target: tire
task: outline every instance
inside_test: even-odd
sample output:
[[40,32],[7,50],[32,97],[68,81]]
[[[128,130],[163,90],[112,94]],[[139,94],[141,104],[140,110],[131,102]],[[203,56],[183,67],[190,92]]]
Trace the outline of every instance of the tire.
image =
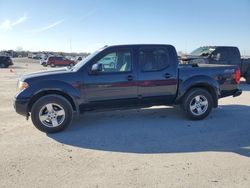
[[73,118],[73,110],[71,105],[68,100],[67,101],[64,97],[57,95],[48,95],[41,98],[37,101],[36,101],[32,107],[31,112],[31,117],[32,121],[36,128],[43,132],[48,133],[53,133],[62,131],[69,126]]
[[50,64],[51,67],[55,67],[55,64],[53,63]]
[[183,109],[185,114],[189,119],[194,120],[200,120],[206,118],[210,113],[212,109],[213,105],[213,100],[211,94],[206,90],[199,88],[193,88],[195,89],[191,89],[185,96],[182,103],[182,109]]
[[69,66],[72,67],[76,64],[73,63],[70,63]]
[[5,64],[4,63],[0,63],[0,68],[7,68]]

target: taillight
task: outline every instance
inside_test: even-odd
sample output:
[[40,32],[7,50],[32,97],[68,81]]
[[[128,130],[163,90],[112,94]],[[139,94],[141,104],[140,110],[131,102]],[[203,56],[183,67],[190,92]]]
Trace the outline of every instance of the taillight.
[[240,84],[241,73],[239,68],[237,68],[235,74],[235,80],[237,84]]

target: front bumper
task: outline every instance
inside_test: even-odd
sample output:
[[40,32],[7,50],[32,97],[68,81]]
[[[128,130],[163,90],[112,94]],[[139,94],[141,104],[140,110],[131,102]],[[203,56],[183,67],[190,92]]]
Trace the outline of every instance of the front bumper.
[[19,99],[15,98],[14,101],[13,106],[14,104],[15,111],[19,114],[27,117],[28,113],[28,109],[29,99]]

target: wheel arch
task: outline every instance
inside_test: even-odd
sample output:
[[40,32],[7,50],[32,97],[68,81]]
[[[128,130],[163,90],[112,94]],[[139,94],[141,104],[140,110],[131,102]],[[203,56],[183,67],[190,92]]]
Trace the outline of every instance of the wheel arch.
[[191,90],[196,88],[199,89],[203,89],[207,91],[211,94],[213,101],[213,107],[215,107],[215,109],[218,105],[218,96],[216,92],[215,93],[215,89],[211,86],[206,84],[198,84],[194,85],[188,88],[188,89],[184,95],[182,96],[181,101],[182,101],[185,96],[185,94],[189,92]]
[[28,112],[30,112],[34,103],[42,97],[49,95],[58,95],[65,98],[71,105],[73,110],[77,112],[78,115],[79,111],[79,108],[75,101],[71,96],[64,92],[59,90],[45,90],[41,91],[32,96],[29,102],[28,107]]
[[214,107],[217,107],[218,105],[218,99],[220,95],[219,86],[219,85],[216,81],[209,77],[194,77],[190,79],[189,79],[181,84],[181,86],[179,87],[177,99],[176,98],[177,103],[181,103],[187,93],[191,90],[195,88],[199,88],[203,89],[207,91],[212,95]]

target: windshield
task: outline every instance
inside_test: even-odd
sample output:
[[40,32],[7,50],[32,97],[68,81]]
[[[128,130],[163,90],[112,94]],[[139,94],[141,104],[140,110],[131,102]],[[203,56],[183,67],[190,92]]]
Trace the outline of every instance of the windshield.
[[105,48],[102,48],[89,55],[74,66],[73,65],[72,70],[78,70],[83,66],[91,59],[95,56],[101,51]]
[[199,56],[207,56],[211,54],[215,49],[216,48],[208,47],[201,47],[199,48],[198,48],[192,52],[191,51],[190,55]]

